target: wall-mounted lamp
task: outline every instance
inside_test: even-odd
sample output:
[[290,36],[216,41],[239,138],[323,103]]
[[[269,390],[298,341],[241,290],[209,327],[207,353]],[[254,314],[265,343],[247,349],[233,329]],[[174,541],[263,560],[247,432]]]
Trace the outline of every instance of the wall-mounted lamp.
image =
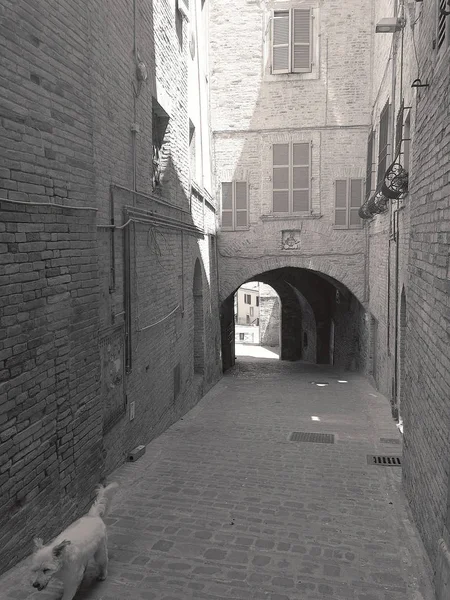
[[379,21],[376,26],[376,33],[392,33],[397,32],[402,30],[405,25],[405,20],[401,18],[395,17],[390,18],[384,18]]

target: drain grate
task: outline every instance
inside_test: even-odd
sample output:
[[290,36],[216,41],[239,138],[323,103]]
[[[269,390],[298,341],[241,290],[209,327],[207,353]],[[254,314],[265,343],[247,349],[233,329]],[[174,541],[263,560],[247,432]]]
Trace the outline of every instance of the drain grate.
[[400,445],[402,441],[396,438],[380,438],[380,442],[382,443],[389,444],[393,444]]
[[367,462],[369,465],[388,466],[401,466],[401,456],[389,456],[371,455],[367,455]]
[[292,432],[289,438],[290,441],[301,442],[326,443],[334,444],[334,435],[332,434],[321,433],[305,432]]

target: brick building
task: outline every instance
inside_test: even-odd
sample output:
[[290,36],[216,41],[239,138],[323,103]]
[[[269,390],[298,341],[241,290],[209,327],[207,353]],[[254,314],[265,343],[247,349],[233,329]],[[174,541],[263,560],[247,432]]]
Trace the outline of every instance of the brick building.
[[1,9],[0,179],[1,373],[0,440],[0,563],[3,570],[29,552],[33,535],[52,535],[85,510],[98,481],[126,458],[132,447],[149,442],[195,403],[219,377],[220,335],[217,296],[216,209],[211,186],[211,158],[208,107],[207,0],[118,1],[50,1],[6,0]]
[[[315,347],[315,360],[351,368],[361,368],[366,360],[358,349],[368,335],[363,306],[367,298],[367,275],[365,261],[367,238],[357,211],[362,202],[367,132],[370,121],[370,94],[367,82],[370,69],[371,1],[329,2],[248,3],[237,11],[234,3],[218,0],[212,4],[210,18],[211,60],[211,108],[214,145],[215,192],[222,200],[219,246],[220,292],[222,301],[223,359],[225,368],[233,364],[234,353],[228,342],[232,339],[232,295],[241,284],[250,279],[256,279],[273,287],[280,297],[282,306],[281,357],[285,359],[306,358]],[[313,322],[311,335],[304,336],[302,328]],[[314,339],[307,349],[302,342],[309,337]]]
[[[450,357],[448,349],[449,309],[450,131],[449,127],[450,59],[450,5],[444,1],[386,1],[374,3],[373,28],[384,18],[400,19],[395,33],[374,35],[372,71],[372,121],[369,134],[366,198],[362,211],[368,222],[369,311],[376,326],[377,338],[374,342],[376,384],[391,401],[393,414],[404,434],[403,466],[403,484],[414,517],[434,568],[437,598],[448,598],[450,593],[449,478],[448,470],[449,444],[449,377]],[[382,170],[386,167],[384,186]]]

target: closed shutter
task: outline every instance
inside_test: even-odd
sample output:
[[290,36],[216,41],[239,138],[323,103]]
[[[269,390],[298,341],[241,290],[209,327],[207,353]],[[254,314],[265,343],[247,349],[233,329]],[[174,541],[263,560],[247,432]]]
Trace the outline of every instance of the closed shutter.
[[283,11],[275,11],[273,16],[272,25],[272,73],[288,73],[289,69],[290,29],[289,25],[290,21],[290,14],[288,10]]
[[241,228],[248,228],[248,205],[247,182],[235,182],[235,223],[236,229]]
[[290,166],[289,157],[289,143],[285,144],[273,144],[273,151],[273,213],[285,213],[289,212],[289,164]]
[[222,183],[222,228],[227,229],[233,229],[233,200],[232,187],[233,187],[231,182]]
[[358,213],[360,206],[361,208],[363,197],[363,179],[351,179],[350,182],[349,214],[348,219],[349,227],[353,228],[357,228],[362,226],[362,221]]
[[310,143],[294,143],[292,147],[292,213],[309,212],[310,204]]
[[311,13],[310,9],[292,9],[292,72],[311,72]]
[[369,135],[368,141],[367,152],[367,156],[366,179],[366,186],[365,195],[367,199],[370,196],[372,188],[372,181],[373,159],[373,149],[374,135],[374,131],[372,130]]
[[389,103],[387,103],[383,109],[380,118],[379,145],[378,171],[377,182],[377,188],[382,183],[387,169],[388,149],[389,121]]
[[343,179],[344,180],[336,180],[335,185],[335,226],[344,228],[347,227],[347,212],[348,214],[347,205],[347,180]]

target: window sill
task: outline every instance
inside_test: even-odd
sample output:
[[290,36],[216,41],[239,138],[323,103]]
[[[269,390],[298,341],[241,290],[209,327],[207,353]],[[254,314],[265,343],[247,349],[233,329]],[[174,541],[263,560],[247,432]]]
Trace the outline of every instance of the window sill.
[[342,231],[361,231],[363,230],[363,226],[357,226],[349,227],[339,226],[333,225],[332,228],[333,230]]
[[322,218],[322,214],[303,214],[305,215],[297,214],[288,214],[282,215],[276,214],[268,214],[266,215],[261,215],[260,220],[264,221],[287,220],[305,220],[318,219]]
[[300,73],[295,72],[289,73],[274,73],[266,72],[264,75],[264,81],[268,82],[291,81],[298,81],[319,80],[320,78],[319,73],[313,70],[312,72]]
[[220,227],[219,230],[219,232],[230,233],[237,233],[247,231],[251,230],[250,229],[250,227],[241,228],[237,229],[225,228]]

